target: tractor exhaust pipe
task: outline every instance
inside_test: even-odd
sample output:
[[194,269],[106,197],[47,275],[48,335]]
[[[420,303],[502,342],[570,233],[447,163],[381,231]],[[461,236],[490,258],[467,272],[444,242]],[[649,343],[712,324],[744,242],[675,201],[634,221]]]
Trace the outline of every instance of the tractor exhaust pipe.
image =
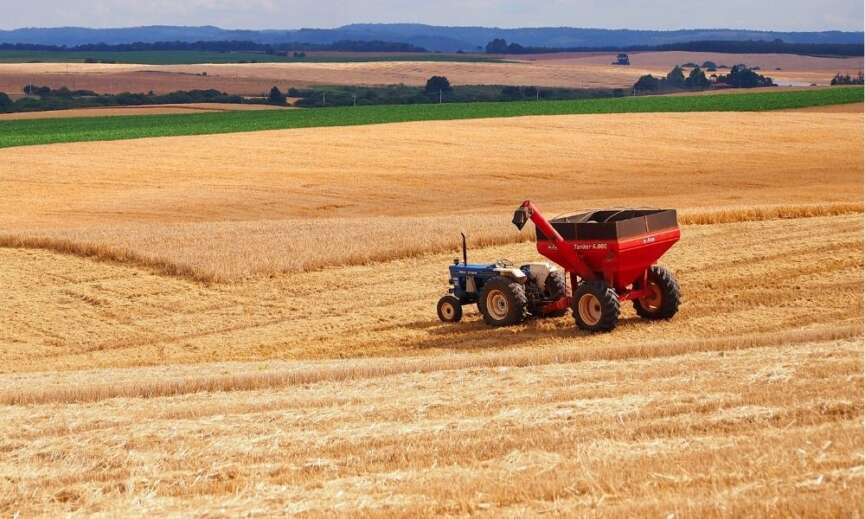
[[461,232],[462,242],[463,264],[467,266],[467,242],[465,233]]

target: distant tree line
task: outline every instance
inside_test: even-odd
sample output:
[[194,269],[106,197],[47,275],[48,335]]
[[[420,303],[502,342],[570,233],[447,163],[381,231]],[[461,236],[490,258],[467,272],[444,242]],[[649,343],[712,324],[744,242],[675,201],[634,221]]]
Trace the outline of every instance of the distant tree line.
[[240,103],[286,105],[289,98],[293,98],[295,105],[301,107],[413,104],[523,101],[588,99],[622,97],[628,94],[623,89],[598,89],[542,88],[531,86],[474,85],[454,86],[445,76],[433,76],[422,86],[393,85],[372,87],[360,86],[332,86],[309,88],[288,88],[284,91],[274,85],[263,97],[251,99],[214,90],[200,90],[178,91],[160,95],[152,92],[142,93],[98,94],[89,90],[71,90],[64,86],[56,89],[42,85],[27,84],[20,90],[26,96],[13,101],[4,93],[0,93],[0,112],[40,111],[79,108],[165,104],[204,103]]
[[858,76],[852,76],[848,74],[844,74],[838,73],[831,81],[831,85],[861,85],[865,84],[865,77],[863,77],[863,72],[859,72]]
[[[452,85],[445,76],[433,76],[422,87],[395,85],[375,87],[345,86],[334,86],[310,88],[291,88],[286,91],[286,96],[296,99],[295,106],[304,107],[403,104],[428,104],[442,102],[490,102],[587,99],[619,97],[625,96],[626,92],[621,89],[592,89],[540,88],[532,86],[472,85]],[[280,98],[272,90],[271,98],[277,102]]]
[[294,42],[271,44],[265,44],[248,41],[203,41],[191,42],[175,41],[153,42],[138,42],[126,44],[87,44],[75,46],[59,46],[53,45],[0,43],[0,50],[13,51],[100,52],[159,51],[197,51],[222,52],[243,51],[271,53],[299,51],[368,52],[403,52],[422,53],[429,52],[424,48],[406,43],[395,42],[343,40],[328,44],[318,44]]
[[657,78],[649,74],[640,77],[633,87],[635,93],[653,93],[668,92],[680,90],[702,90],[706,89],[710,86],[710,82],[703,71],[700,67],[693,68],[686,78],[684,71],[681,66],[675,66],[665,77]]
[[[676,65],[665,77],[657,78],[651,75],[643,75],[633,86],[633,92],[638,93],[659,93],[690,90],[700,91],[712,87],[712,81],[706,77],[705,72],[699,67],[694,67],[686,77],[683,68]],[[733,88],[748,88],[776,86],[771,78],[759,74],[752,69],[742,65],[735,65],[727,75],[713,76],[716,85],[723,85]]]
[[64,86],[58,89],[36,85],[26,85],[21,90],[26,96],[12,101],[7,94],[0,92],[0,112],[21,112],[98,107],[151,105],[160,104],[217,103],[244,103],[242,96],[227,94],[214,89],[178,91],[160,95],[152,93],[132,93],[106,94],[100,95],[88,90],[71,90]]
[[628,52],[651,51],[674,51],[759,54],[776,53],[821,56],[862,56],[865,51],[865,44],[788,43],[781,40],[768,41],[760,40],[736,41],[699,41],[654,45],[587,47],[569,47],[563,48],[523,46],[517,43],[510,43],[501,38],[490,41],[486,46],[486,53],[495,54],[528,54],[574,52]]

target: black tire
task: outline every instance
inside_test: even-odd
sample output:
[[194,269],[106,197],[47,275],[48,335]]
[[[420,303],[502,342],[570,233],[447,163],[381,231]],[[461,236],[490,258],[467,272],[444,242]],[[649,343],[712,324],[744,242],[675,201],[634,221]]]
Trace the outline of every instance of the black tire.
[[546,279],[544,288],[548,296],[552,299],[558,299],[566,295],[567,291],[567,287],[564,272],[556,270],[551,272]]
[[591,281],[584,281],[578,285],[574,291],[573,300],[573,313],[577,326],[584,330],[592,332],[608,332],[614,329],[617,325],[620,313],[620,304],[615,290],[602,280],[595,280]]
[[[548,276],[545,282],[545,290],[550,299],[559,299],[562,297],[567,295],[567,287],[565,275],[562,271],[553,271]],[[566,315],[568,309],[564,309],[559,311],[549,313],[542,316],[543,317],[560,317]]]
[[437,307],[437,313],[440,320],[449,323],[455,323],[460,321],[462,317],[462,308],[460,300],[451,294],[443,296],[438,302]]
[[[653,289],[653,296],[649,298],[635,299],[633,304],[637,314],[644,319],[655,320],[671,319],[677,312],[681,302],[681,293],[675,277],[672,272],[665,268],[657,265],[649,268],[647,277],[649,284]],[[642,289],[642,280],[634,284],[635,289]]]
[[485,322],[491,326],[507,326],[520,323],[525,319],[527,312],[527,300],[524,288],[520,283],[501,276],[496,276],[487,281],[481,291],[478,305]]

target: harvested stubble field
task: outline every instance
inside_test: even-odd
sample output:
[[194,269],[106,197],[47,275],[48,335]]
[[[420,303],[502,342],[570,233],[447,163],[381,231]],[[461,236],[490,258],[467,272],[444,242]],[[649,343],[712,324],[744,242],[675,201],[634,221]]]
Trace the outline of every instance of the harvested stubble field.
[[[305,512],[311,515],[523,515],[549,512],[572,515],[783,516],[863,516],[863,318],[862,119],[856,114],[764,113],[756,114],[582,116],[426,123],[2,149],[0,224],[8,236],[0,254],[1,293],[0,374],[0,512],[141,514],[268,515]],[[526,195],[554,211],[604,205],[661,205],[683,209],[683,240],[663,259],[678,275],[686,300],[675,321],[651,324],[639,321],[629,307],[614,334],[591,336],[575,331],[571,317],[526,323],[511,329],[487,329],[472,309],[460,325],[443,325],[434,317],[434,302],[444,287],[453,234],[462,226],[494,246],[471,251],[470,259],[535,259],[534,248],[509,230],[509,212]],[[367,259],[382,241],[388,253]]]
[[863,58],[835,58],[769,54],[733,54],[670,52],[631,53],[631,67],[612,66],[616,53],[577,53],[528,56],[507,56],[507,63],[404,61],[356,63],[280,63],[160,65],[58,63],[0,63],[0,91],[16,92],[30,82],[55,86],[65,85],[109,93],[152,90],[159,92],[197,88],[211,88],[244,95],[260,95],[274,85],[282,87],[318,85],[370,85],[393,84],[422,85],[433,75],[445,75],[455,84],[533,85],[547,87],[600,88],[628,88],[643,74],[665,75],[673,66],[691,62],[702,63],[707,60],[730,66],[741,63],[761,67],[762,72],[776,79],[779,84],[800,86],[827,85],[837,72],[856,74],[863,69]]

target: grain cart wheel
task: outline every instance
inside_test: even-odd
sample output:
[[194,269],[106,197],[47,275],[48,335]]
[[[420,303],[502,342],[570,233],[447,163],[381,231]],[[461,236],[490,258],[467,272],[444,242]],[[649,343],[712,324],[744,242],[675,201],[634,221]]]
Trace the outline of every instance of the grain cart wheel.
[[[564,273],[560,271],[552,271],[547,277],[545,284],[545,290],[550,299],[559,299],[567,294],[567,288]],[[564,316],[567,312],[566,308],[563,310],[549,313],[543,316],[546,317],[559,317]]]
[[573,294],[573,312],[578,328],[592,332],[605,332],[613,330],[617,324],[620,312],[620,305],[615,290],[602,280],[580,282]]
[[478,305],[485,322],[491,326],[507,326],[517,324],[523,321],[526,315],[527,300],[523,286],[517,282],[501,276],[497,276],[490,279],[485,283],[480,295]]
[[[638,315],[646,319],[653,320],[670,319],[677,313],[681,298],[679,287],[672,272],[662,266],[653,266],[648,270],[647,282],[650,295],[633,301],[634,307]],[[642,280],[634,284],[634,289],[642,289]]]
[[440,320],[444,322],[452,323],[459,322],[462,317],[462,307],[460,301],[457,297],[449,294],[444,296],[438,301],[437,308],[437,313]]

